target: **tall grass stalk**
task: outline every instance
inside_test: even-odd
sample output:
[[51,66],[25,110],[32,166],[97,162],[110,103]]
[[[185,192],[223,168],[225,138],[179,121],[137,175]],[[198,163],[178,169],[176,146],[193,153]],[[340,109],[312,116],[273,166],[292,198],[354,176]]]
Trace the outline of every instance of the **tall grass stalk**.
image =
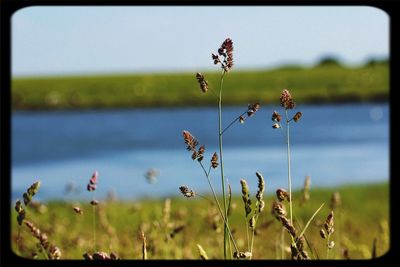
[[214,198],[215,203],[217,204],[218,210],[219,211],[224,223],[224,227],[226,227],[227,231],[227,235],[229,234],[230,239],[234,246],[236,251],[239,252],[239,250],[233,236],[226,218],[226,214],[228,213],[224,213],[219,202],[213,186],[212,185],[209,175],[209,174],[204,167],[204,165],[200,162],[199,162],[204,172],[211,190]]
[[286,124],[286,128],[287,132],[286,133],[287,153],[287,160],[288,178],[289,196],[290,202],[289,200],[289,205],[290,221],[293,226],[293,214],[292,199],[291,180],[291,163],[290,143],[290,122],[288,118],[288,111],[286,108],[285,110]]
[[98,172],[96,170],[92,175],[92,176],[87,185],[87,189],[89,192],[93,192],[93,197],[91,202],[89,203],[92,205],[92,209],[93,217],[92,215],[93,221],[93,227],[92,225],[93,231],[93,249],[95,253],[96,251],[97,246],[96,241],[96,217],[95,212],[96,214],[96,208],[94,207],[98,205],[98,201],[95,198],[95,193],[98,176]]
[[96,250],[96,219],[95,212],[96,214],[96,209],[95,205],[92,205],[93,217],[92,215],[93,219],[93,247],[95,253]]
[[218,115],[219,143],[220,159],[221,181],[222,191],[223,203],[223,207],[224,215],[226,223],[224,223],[224,259],[228,258],[227,257],[227,227],[229,223],[228,219],[226,198],[225,191],[224,165],[223,164],[223,154],[222,121],[222,97],[223,79],[225,74],[225,70],[223,70],[220,80],[219,96],[218,109]]

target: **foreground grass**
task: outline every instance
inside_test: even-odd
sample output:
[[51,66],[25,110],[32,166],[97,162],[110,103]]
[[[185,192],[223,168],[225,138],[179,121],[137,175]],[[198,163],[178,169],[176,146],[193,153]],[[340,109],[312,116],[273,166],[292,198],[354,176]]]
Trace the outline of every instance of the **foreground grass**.
[[[210,259],[222,259],[223,233],[223,224],[213,203],[201,198],[185,199],[181,194],[167,200],[143,200],[135,202],[100,201],[97,217],[97,250],[117,253],[122,259],[142,259],[142,242],[140,238],[141,229],[145,233],[147,241],[147,255],[149,259],[200,259],[196,244],[201,244]],[[305,236],[312,250],[307,245],[306,249],[313,259],[325,259],[326,251],[326,241],[320,238],[319,231],[330,210],[330,201],[332,193],[336,191],[340,193],[342,205],[335,209],[335,231],[331,238],[336,244],[330,253],[330,258],[339,259],[360,259],[371,258],[374,239],[376,239],[376,256],[384,255],[389,248],[389,231],[388,227],[389,211],[389,183],[379,183],[381,184],[345,186],[337,188],[311,189],[311,199],[300,207],[299,200],[302,192],[295,192],[294,197],[295,225],[303,226],[321,203],[326,203],[307,230]],[[35,223],[48,237],[50,241],[61,249],[63,259],[82,259],[82,254],[92,251],[92,209],[88,203],[49,202],[41,209],[30,207],[27,212],[27,219]],[[282,226],[269,211],[272,202],[276,197],[270,194],[265,197],[266,207],[257,224],[254,248],[253,259],[273,259],[290,258],[289,241],[288,235],[284,232],[285,246],[281,246]],[[233,200],[230,223],[239,248],[245,251],[247,246],[243,204],[240,196],[235,196]],[[17,254],[30,258],[35,248],[36,241],[30,234],[24,224],[21,230],[21,246]],[[15,241],[18,230],[15,210],[12,215],[12,251],[17,251]],[[84,211],[81,216],[73,211],[73,206],[80,206]],[[272,193],[273,189],[267,187],[267,193]]]
[[[171,107],[186,106],[215,105],[216,98],[211,94],[203,95],[200,89],[192,90],[199,87],[194,73],[183,73],[181,74],[149,74],[66,77],[16,78],[12,80],[12,108],[16,110],[53,109],[118,108],[167,106]],[[233,105],[256,102],[263,104],[269,104],[279,99],[279,92],[284,88],[289,88],[297,101],[304,103],[312,103],[358,101],[387,101],[389,92],[389,75],[387,63],[377,65],[352,68],[334,65],[311,68],[287,67],[272,70],[244,71],[237,71],[230,73],[225,85],[229,93],[224,96],[224,105]],[[213,72],[205,74],[211,89],[216,90],[220,73]]]

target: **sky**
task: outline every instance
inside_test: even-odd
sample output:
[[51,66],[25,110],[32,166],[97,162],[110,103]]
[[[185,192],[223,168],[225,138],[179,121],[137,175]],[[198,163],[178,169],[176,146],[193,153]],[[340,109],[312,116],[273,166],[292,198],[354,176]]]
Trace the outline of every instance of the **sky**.
[[325,56],[334,56],[344,63],[350,65],[362,64],[372,57],[381,58],[389,56],[389,16],[383,11],[374,7],[362,6],[169,6],[47,6],[34,6],[19,10],[12,15],[11,44],[12,76],[80,75],[113,73],[199,71],[216,69],[211,60],[211,53],[215,52],[226,38],[233,39],[235,68],[240,69],[271,68],[287,64],[300,64],[311,66]]

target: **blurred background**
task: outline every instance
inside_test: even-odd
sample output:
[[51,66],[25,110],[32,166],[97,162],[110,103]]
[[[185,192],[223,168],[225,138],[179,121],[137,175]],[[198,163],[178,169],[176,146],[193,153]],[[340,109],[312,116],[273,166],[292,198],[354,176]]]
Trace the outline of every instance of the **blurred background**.
[[[234,124],[224,135],[224,155],[226,175],[235,193],[240,193],[239,179],[246,178],[251,189],[257,186],[256,171],[262,172],[266,180],[268,193],[287,185],[286,146],[281,131],[272,129],[271,113],[282,110],[278,103],[281,90],[288,87],[297,105],[293,112],[301,111],[304,115],[291,131],[293,187],[301,188],[306,174],[311,177],[313,187],[389,181],[389,103],[389,17],[381,10],[367,6],[281,7],[277,6],[233,7],[155,7],[137,6],[115,7],[51,7],[37,6],[20,9],[12,18],[12,199],[19,198],[29,185],[38,180],[43,181],[38,200],[90,198],[85,186],[95,170],[99,171],[98,196],[128,199],[147,197],[161,197],[179,194],[178,186],[187,185],[199,192],[208,192],[208,185],[197,163],[193,162],[182,139],[182,130],[188,130],[206,147],[205,162],[218,150],[217,102],[212,93],[202,93],[195,77],[196,72],[204,73],[211,90],[218,91],[221,68],[212,64],[211,56],[227,37],[233,40],[234,68],[225,76],[223,96],[223,124],[227,125],[247,108],[248,103],[260,103],[261,109],[243,124]],[[212,175],[217,186],[219,173],[217,169]]]

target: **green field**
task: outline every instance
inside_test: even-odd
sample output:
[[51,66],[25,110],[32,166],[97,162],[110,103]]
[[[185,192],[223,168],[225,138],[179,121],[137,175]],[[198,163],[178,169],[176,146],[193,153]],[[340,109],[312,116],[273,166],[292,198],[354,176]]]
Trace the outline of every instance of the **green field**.
[[[195,73],[174,73],[170,74],[147,74],[58,77],[12,78],[12,110],[65,109],[105,108],[127,108],[193,106],[216,105],[218,99],[211,93],[202,93],[195,77]],[[224,105],[241,105],[259,101],[261,105],[277,103],[280,92],[285,88],[289,89],[296,101],[304,103],[347,102],[366,101],[387,101],[389,94],[389,72],[387,64],[377,64],[369,66],[355,67],[351,68],[339,65],[331,65],[308,68],[290,66],[269,70],[240,71],[235,69],[226,75],[224,82]],[[218,72],[204,73],[211,89],[217,92],[220,76]]]
[[[139,237],[140,229],[146,234],[148,259],[199,259],[196,243],[202,246],[210,259],[223,258],[222,243],[223,245],[222,222],[214,205],[202,198],[187,199],[178,193],[170,199],[170,209],[165,208],[166,199],[121,202],[101,200],[96,213],[96,235],[97,251],[114,252],[123,259],[142,259],[142,242]],[[295,226],[302,228],[313,213],[322,203],[326,204],[314,219],[305,233],[306,238],[310,246],[305,247],[312,259],[326,259],[326,241],[320,237],[319,232],[330,210],[330,200],[333,192],[338,191],[341,196],[341,206],[334,208],[335,231],[331,238],[336,244],[329,254],[329,258],[340,259],[347,257],[351,259],[367,259],[372,257],[373,243],[376,238],[376,257],[385,254],[389,248],[389,183],[345,186],[335,188],[327,188],[311,189],[310,194],[311,198],[300,207],[299,202],[301,192],[296,192],[293,199]],[[58,246],[61,250],[63,259],[82,259],[82,255],[93,250],[93,219],[92,207],[87,203],[81,201],[71,202],[56,202],[52,201],[39,208],[29,207],[26,218],[31,221],[47,235],[50,242]],[[253,259],[273,259],[290,258],[290,253],[286,250],[290,240],[287,232],[282,231],[282,226],[270,212],[271,203],[277,197],[271,194],[276,190],[268,187],[268,180],[265,199],[266,206],[257,223],[254,244]],[[246,252],[247,243],[243,203],[240,196],[233,197],[230,224],[239,248]],[[17,254],[30,258],[35,249],[36,240],[25,225],[21,226],[21,238],[19,251],[16,247],[16,238],[19,228],[15,219],[16,213],[13,208],[12,218],[12,248]],[[83,209],[83,215],[76,214],[73,210],[74,205]],[[251,196],[254,197],[254,189],[250,188]],[[280,241],[283,232],[284,242]]]

